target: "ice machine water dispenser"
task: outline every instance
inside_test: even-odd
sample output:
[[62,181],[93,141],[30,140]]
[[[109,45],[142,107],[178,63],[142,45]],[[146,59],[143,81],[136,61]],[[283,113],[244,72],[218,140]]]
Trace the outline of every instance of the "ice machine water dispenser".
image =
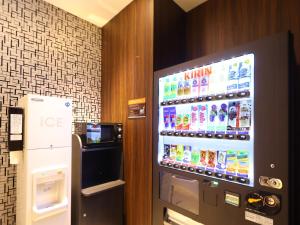
[[45,170],[34,171],[33,176],[33,208],[32,206],[33,214],[33,220],[37,221],[61,212],[66,211],[68,205],[67,190],[67,177],[66,168],[53,168]]

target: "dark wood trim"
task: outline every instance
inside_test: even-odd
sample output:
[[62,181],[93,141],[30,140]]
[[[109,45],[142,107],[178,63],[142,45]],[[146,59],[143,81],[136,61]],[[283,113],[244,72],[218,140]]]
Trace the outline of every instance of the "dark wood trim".
[[186,13],[172,0],[155,0],[154,9],[155,9],[154,14],[154,70],[160,69],[180,63],[185,61],[185,46],[186,38],[185,34],[186,30],[186,25],[185,21]]
[[[102,121],[117,122],[122,122],[124,126],[124,175],[126,183],[125,188],[125,220],[127,225],[151,225],[151,220],[152,208],[151,203],[152,195],[152,141],[151,137],[152,133],[152,106],[153,62],[153,0],[135,0],[123,10],[106,25],[103,28],[103,41],[102,54],[103,58],[102,79]],[[128,100],[142,97],[146,97],[146,118],[136,119],[127,119],[127,108]]]

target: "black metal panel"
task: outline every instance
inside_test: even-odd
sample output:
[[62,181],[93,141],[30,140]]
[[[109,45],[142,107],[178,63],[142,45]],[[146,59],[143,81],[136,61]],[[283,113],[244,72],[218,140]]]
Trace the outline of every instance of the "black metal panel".
[[[256,191],[272,193],[281,197],[281,209],[279,213],[273,216],[266,216],[273,219],[274,225],[288,225],[290,220],[289,209],[289,199],[294,196],[289,196],[289,151],[290,150],[289,142],[289,56],[288,33],[280,34],[235,48],[222,53],[215,54],[197,59],[188,62],[155,72],[154,83],[153,129],[153,144],[154,148],[153,155],[153,225],[163,225],[164,208],[170,208],[206,225],[250,225],[254,223],[245,220],[246,204],[246,196],[250,193]],[[158,113],[158,83],[160,77],[193,67],[207,65],[222,60],[250,53],[255,54],[255,64],[254,79],[255,89],[254,106],[255,110],[254,121],[255,131],[254,136],[255,140],[254,145],[254,187],[251,187],[223,181],[219,181],[219,187],[208,187],[206,183],[215,179],[182,171],[165,168],[160,166],[157,161],[158,125],[159,118]],[[199,205],[199,216],[176,207],[159,199],[159,175],[160,171],[165,171],[198,180],[200,184],[199,189],[200,200]],[[283,188],[279,190],[261,186],[258,181],[260,176],[265,176],[278,178],[282,180],[283,184]],[[225,204],[225,192],[228,191],[238,194],[241,198],[240,206],[236,207],[231,205]],[[207,202],[211,202],[216,197],[216,204],[207,204]],[[205,198],[210,200],[204,201]]]
[[[82,140],[79,135],[73,133],[72,138],[72,196],[71,225],[123,225],[124,210],[124,184],[113,186],[108,184],[117,180],[123,180],[123,152],[121,144],[113,143],[105,143],[104,146],[96,148],[83,148],[82,144]],[[99,187],[101,185],[108,185],[100,190],[93,191],[95,193],[85,194],[87,189],[91,188],[91,189]]]
[[82,189],[97,185],[116,180],[120,179],[121,175],[122,167],[121,169],[122,163],[122,150],[121,146],[109,148],[96,150],[92,149],[92,151],[87,150],[82,152],[81,165],[82,165],[81,176],[82,176],[81,185]]
[[82,197],[81,221],[80,225],[123,225],[123,216],[124,186],[116,188],[88,197]]

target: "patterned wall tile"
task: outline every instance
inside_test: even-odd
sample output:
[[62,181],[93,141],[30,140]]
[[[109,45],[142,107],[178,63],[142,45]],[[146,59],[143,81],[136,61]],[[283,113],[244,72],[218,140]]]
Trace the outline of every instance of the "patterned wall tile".
[[72,98],[74,107],[73,114],[73,121],[99,121],[101,116],[100,104],[101,82],[101,29],[83,20],[41,0],[0,0],[0,225],[8,225],[15,224],[16,198],[16,167],[9,165],[7,145],[7,107],[16,105],[19,98],[29,93],[51,96],[62,96]]

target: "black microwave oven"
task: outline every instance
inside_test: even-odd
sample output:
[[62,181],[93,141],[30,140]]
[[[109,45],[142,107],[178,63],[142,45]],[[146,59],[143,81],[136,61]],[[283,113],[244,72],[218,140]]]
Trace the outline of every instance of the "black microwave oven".
[[75,123],[75,130],[80,136],[82,141],[82,145],[90,147],[95,146],[95,147],[101,145],[108,143],[122,143],[123,135],[123,127],[121,123],[94,123],[90,122],[92,123]]

